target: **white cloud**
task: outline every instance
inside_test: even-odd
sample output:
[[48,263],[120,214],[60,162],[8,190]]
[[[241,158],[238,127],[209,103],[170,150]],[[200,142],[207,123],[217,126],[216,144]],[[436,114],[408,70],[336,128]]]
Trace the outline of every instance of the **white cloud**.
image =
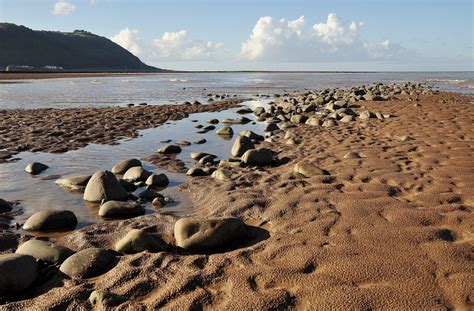
[[75,11],[75,5],[70,3],[63,0],[59,0],[61,1],[56,2],[53,9],[52,14],[56,16],[61,15],[67,15]]
[[322,23],[316,24],[313,27],[316,36],[323,42],[330,44],[339,44],[337,43],[349,44],[353,43],[357,36],[358,31],[363,24],[362,22],[357,22],[353,21],[349,24],[344,23],[338,19],[335,13],[328,14],[328,17],[326,23]]
[[187,30],[181,30],[177,32],[165,32],[161,38],[153,40],[151,51],[152,57],[157,60],[211,60],[220,59],[224,56],[225,52],[223,43],[215,43],[210,41],[196,40],[192,40],[188,38]]
[[117,34],[111,38],[111,40],[129,51],[133,54],[138,56],[141,52],[139,32],[138,31],[133,29],[126,28],[122,30]]

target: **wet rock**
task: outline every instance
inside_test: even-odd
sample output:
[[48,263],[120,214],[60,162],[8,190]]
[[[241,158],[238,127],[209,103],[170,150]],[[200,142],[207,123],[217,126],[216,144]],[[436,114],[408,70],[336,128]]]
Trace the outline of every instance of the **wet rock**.
[[153,189],[149,188],[148,188],[139,194],[139,196],[140,198],[147,201],[152,201],[157,198],[160,199],[164,199],[163,195],[161,194],[157,191]]
[[129,254],[133,254],[138,253],[143,251],[156,252],[160,251],[164,249],[164,245],[144,230],[142,229],[133,229],[126,234],[122,239],[117,242],[114,249],[118,252]]
[[305,161],[301,161],[294,166],[294,170],[293,171],[302,175],[306,177],[310,177],[320,175],[324,175],[328,174],[326,172],[315,165],[309,162]]
[[190,168],[187,172],[186,174],[189,176],[204,176],[209,175],[201,168]]
[[84,175],[80,176],[75,176],[59,179],[55,181],[56,184],[62,187],[66,188],[70,190],[84,190],[87,184],[91,177],[91,175]]
[[128,170],[133,167],[142,167],[142,164],[140,160],[134,158],[132,159],[128,159],[121,162],[112,167],[112,173],[117,174],[123,174]]
[[260,116],[261,114],[265,113],[265,108],[263,107],[258,106],[260,107],[256,107],[254,111],[254,113],[256,116]]
[[236,110],[235,112],[239,114],[246,114],[254,112],[252,111],[253,110],[247,107],[243,108],[241,108]]
[[26,242],[20,245],[16,251],[16,253],[20,254],[29,255],[37,259],[37,260],[41,260],[50,264],[56,264],[61,263],[75,252],[70,249],[60,245],[45,241],[34,239]]
[[260,148],[262,149],[254,149],[246,151],[242,156],[241,159],[242,162],[247,165],[262,166],[264,166],[271,165],[273,161],[273,153],[270,149],[264,148]]
[[148,178],[146,181],[146,185],[154,187],[165,187],[169,184],[169,180],[167,176],[165,174],[161,173],[162,174],[154,174],[148,177]]
[[196,144],[203,144],[207,142],[206,139],[202,138],[200,139],[199,139],[193,142]]
[[180,153],[182,150],[180,146],[174,145],[168,145],[163,147],[159,149],[158,148],[158,153],[167,154],[173,154]]
[[212,155],[211,156],[214,158],[216,158],[216,156],[208,153],[202,152],[192,152],[191,151],[190,156],[193,160],[199,161],[202,158],[206,156]]
[[120,179],[119,181],[123,188],[128,192],[134,192],[138,187],[135,183],[127,181],[128,180]]
[[8,202],[0,198],[0,213],[4,213],[12,211],[12,205]]
[[102,217],[111,218],[134,217],[134,216],[143,215],[145,211],[144,207],[139,204],[120,201],[107,201],[101,205],[99,210],[98,215]]
[[191,144],[191,142],[183,140],[178,140],[180,141],[176,141],[176,144],[180,146],[190,146]]
[[38,270],[36,261],[34,257],[28,255],[18,254],[6,254],[4,255],[0,255],[0,296],[7,293],[18,292],[27,289],[36,279],[38,275]]
[[213,172],[211,176],[216,179],[222,181],[227,181],[231,179],[232,173],[231,171],[227,169],[219,168]]
[[204,165],[210,163],[208,164],[213,164],[214,162],[215,157],[211,155],[207,155],[203,157],[198,161],[200,163],[198,164]]
[[240,136],[244,136],[250,138],[252,140],[259,141],[263,141],[264,139],[265,138],[261,135],[257,134],[252,131],[248,130],[245,130],[239,133]]
[[219,120],[217,119],[211,119],[207,121],[209,124],[218,124],[219,122]]
[[145,181],[149,177],[153,174],[152,173],[144,169],[140,166],[141,167],[137,166],[136,167],[132,167],[126,171],[122,179],[132,182],[141,181]]
[[128,300],[127,299],[127,298],[123,296],[112,293],[108,291],[100,290],[94,290],[89,297],[89,302],[90,302],[92,306],[99,307],[103,309],[106,309],[118,306]]
[[275,131],[279,129],[278,125],[275,123],[269,123],[264,130],[266,132],[270,132]]
[[182,248],[196,250],[206,252],[218,248],[228,246],[234,241],[243,235],[244,222],[238,218],[214,218],[210,219],[188,218],[181,218],[175,223],[174,230],[174,234],[176,241],[176,245]]
[[25,171],[33,175],[39,174],[40,173],[49,168],[50,167],[42,163],[36,162],[34,162],[29,164],[25,167]]
[[232,128],[228,126],[224,126],[224,127],[219,129],[216,133],[219,135],[224,136],[232,136],[234,133]]
[[128,197],[128,193],[117,179],[114,174],[108,171],[100,171],[93,174],[87,185],[85,189],[83,198],[87,201],[94,202],[100,202],[103,200],[107,201],[112,200],[126,200]]
[[88,278],[97,276],[101,274],[112,264],[116,257],[110,252],[104,249],[98,248],[89,248],[84,250],[80,251],[66,259],[60,266],[60,271],[72,278],[79,279]]
[[205,132],[206,131],[210,131],[215,129],[216,127],[214,125],[211,125],[204,127]]
[[70,211],[66,210],[53,210],[52,209],[48,210],[40,211],[30,216],[23,226],[23,230],[34,231],[46,231],[63,230],[74,229],[76,226],[78,221],[74,213]]
[[249,137],[245,136],[238,136],[235,141],[232,147],[231,152],[232,156],[236,157],[240,157],[247,151],[251,149],[254,149],[255,147],[252,141]]

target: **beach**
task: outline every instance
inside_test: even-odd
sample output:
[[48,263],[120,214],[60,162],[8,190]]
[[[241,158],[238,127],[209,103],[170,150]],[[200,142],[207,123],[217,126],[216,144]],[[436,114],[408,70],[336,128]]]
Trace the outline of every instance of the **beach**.
[[[191,175],[177,188],[189,197],[192,209],[186,216],[160,212],[124,219],[99,222],[58,236],[50,235],[44,239],[78,252],[92,248],[106,249],[113,257],[101,270],[90,277],[69,275],[60,263],[40,263],[34,283],[25,290],[3,296],[0,301],[4,310],[19,310],[116,308],[122,310],[170,309],[261,310],[311,309],[370,310],[468,310],[473,307],[474,191],[474,117],[473,96],[434,91],[416,84],[377,85],[369,87],[329,90],[325,93],[310,91],[273,96],[263,109],[245,107],[240,99],[201,104],[99,108],[2,110],[2,141],[6,163],[24,150],[59,153],[82,148],[89,143],[104,144],[118,143],[119,139],[137,137],[138,130],[162,126],[165,122],[182,119],[193,127],[200,122],[193,122],[196,113],[244,109],[240,115],[250,120],[218,120],[215,129],[261,122],[267,127],[260,133],[232,133],[230,141],[240,140],[238,160],[220,159],[194,164],[194,174],[188,171],[192,166],[165,152],[153,154],[140,160],[168,171]],[[143,229],[160,246],[131,253],[117,251],[117,242],[134,229]],[[34,236],[8,228],[0,236],[1,254],[11,253]],[[189,226],[217,245],[188,241],[179,236],[178,219],[191,217],[198,222]],[[11,226],[15,215],[6,213],[2,220]],[[248,155],[251,150],[270,150],[257,155]],[[197,149],[212,154],[204,143]]]

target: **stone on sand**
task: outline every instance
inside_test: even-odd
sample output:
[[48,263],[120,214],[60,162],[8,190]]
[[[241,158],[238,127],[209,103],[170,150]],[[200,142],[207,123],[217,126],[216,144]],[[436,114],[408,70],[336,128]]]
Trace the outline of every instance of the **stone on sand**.
[[167,176],[165,174],[161,173],[162,174],[154,174],[148,177],[148,178],[146,181],[146,185],[154,187],[165,187],[169,184],[169,180]]
[[143,181],[147,180],[148,177],[152,175],[152,173],[144,169],[140,166],[135,166],[127,170],[123,176],[123,179],[129,181],[134,182],[139,181]]
[[309,177],[321,175],[326,175],[326,172],[322,170],[322,169],[311,163],[307,161],[301,161],[294,166],[294,170],[293,171],[302,175],[306,177]]
[[167,154],[176,154],[181,152],[182,150],[180,146],[174,145],[168,145],[163,147],[159,149],[158,148],[158,153]]
[[361,156],[356,152],[351,151],[347,153],[342,157],[345,159],[354,159],[361,158]]
[[17,292],[27,289],[36,279],[38,275],[38,267],[35,258],[31,256],[22,254],[5,254],[0,256],[0,296],[6,293]]
[[117,174],[123,174],[128,170],[133,167],[141,167],[142,165],[141,161],[137,159],[133,158],[132,159],[128,159],[121,162],[112,167],[112,173]]
[[75,252],[66,247],[46,241],[32,239],[20,245],[16,251],[17,255],[18,254],[30,255],[38,260],[41,260],[50,264],[56,264],[61,263]]
[[99,216],[108,218],[123,217],[131,217],[145,214],[145,208],[139,204],[120,201],[107,201],[101,205],[98,214]]
[[67,258],[61,265],[59,270],[68,276],[75,279],[80,279],[94,277],[99,275],[105,271],[112,263],[115,259],[115,256],[110,252],[104,249],[98,248],[89,248],[78,252],[75,254]]
[[81,190],[85,189],[86,186],[91,177],[91,175],[83,175],[79,176],[75,176],[59,179],[55,181],[56,184],[62,187],[72,190]]
[[231,179],[232,173],[231,171],[227,169],[219,168],[213,172],[211,176],[216,179],[222,181],[227,181]]
[[3,199],[0,198],[0,213],[4,213],[9,212],[13,209],[12,208],[11,204]]
[[45,170],[49,168],[49,166],[39,162],[31,162],[33,163],[29,163],[25,168],[25,171],[33,175],[39,174],[40,173]]
[[66,210],[46,210],[37,212],[27,219],[23,226],[23,230],[34,231],[46,231],[61,230],[74,229],[76,226],[78,221],[74,213],[70,211]]
[[236,157],[240,157],[247,151],[251,149],[254,149],[255,147],[252,141],[249,137],[245,136],[238,136],[235,141],[232,147],[231,152],[232,156]]
[[174,234],[176,241],[176,245],[185,249],[191,249],[205,252],[217,248],[227,246],[242,235],[242,229],[245,223],[239,218],[213,218],[209,219],[189,218],[181,218],[175,223],[174,230]]
[[158,242],[158,240],[142,229],[131,229],[122,239],[117,242],[115,246],[115,250],[122,253],[131,254],[138,253],[143,251],[156,252],[164,249],[162,244]]
[[92,306],[96,306],[103,309],[107,309],[110,308],[115,307],[123,303],[127,300],[127,298],[123,296],[115,294],[111,292],[103,290],[95,290],[90,294],[89,298],[89,302],[90,302]]
[[252,131],[248,130],[245,130],[239,133],[240,136],[245,136],[251,139],[252,140],[259,141],[263,141],[264,139],[265,138],[261,135],[257,134]]
[[271,165],[273,161],[273,153],[270,149],[264,148],[260,148],[262,149],[252,149],[247,151],[242,155],[241,160],[244,164],[248,165],[263,166]]
[[196,167],[195,168],[191,168],[187,171],[186,175],[191,176],[204,176],[208,175],[202,168]]
[[108,171],[100,171],[93,174],[86,187],[83,198],[87,201],[94,202],[100,202],[103,200],[107,201],[112,200],[126,200],[128,197],[128,193],[117,179],[114,174]]

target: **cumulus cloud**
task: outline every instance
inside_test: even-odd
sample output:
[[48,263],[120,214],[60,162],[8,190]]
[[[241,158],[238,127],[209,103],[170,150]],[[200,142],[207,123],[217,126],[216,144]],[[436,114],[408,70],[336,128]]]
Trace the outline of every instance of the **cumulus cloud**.
[[223,58],[222,57],[225,51],[223,43],[215,43],[210,41],[196,40],[192,40],[188,38],[187,30],[181,30],[177,32],[165,32],[161,38],[153,40],[152,49],[152,54],[153,58],[161,60],[206,60]]
[[56,2],[53,9],[52,14],[56,16],[63,15],[67,15],[75,11],[75,5],[70,3],[63,0],[59,0],[61,1]]
[[127,27],[111,38],[111,40],[129,51],[133,54],[138,56],[141,52],[139,32],[137,30],[131,29]]
[[376,44],[363,41],[359,38],[359,32],[364,23],[357,21],[346,22],[338,18],[336,14],[331,13],[325,22],[315,24],[311,27],[305,28],[306,21],[304,15],[294,20],[282,19],[278,20],[268,16],[262,17],[258,20],[249,37],[241,46],[240,58],[246,60],[277,61],[304,61],[308,62],[339,61],[354,61],[376,59],[387,59],[399,55],[404,51],[400,46],[391,44],[388,40],[380,44]]

